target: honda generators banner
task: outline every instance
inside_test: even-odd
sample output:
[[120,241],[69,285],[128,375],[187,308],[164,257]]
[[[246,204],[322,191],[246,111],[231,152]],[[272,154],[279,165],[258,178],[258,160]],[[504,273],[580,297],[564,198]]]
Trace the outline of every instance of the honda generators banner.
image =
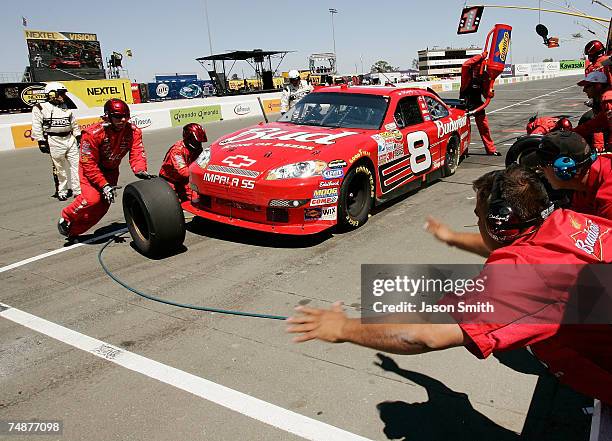
[[87,33],[62,32],[33,30],[25,29],[24,32],[28,48],[31,73],[33,81],[54,81],[86,79],[106,79],[100,45],[95,34]]
[[212,81],[206,80],[196,80],[192,81],[187,81],[148,83],[148,92],[150,101],[166,100],[183,99],[200,98],[212,95],[214,90]]

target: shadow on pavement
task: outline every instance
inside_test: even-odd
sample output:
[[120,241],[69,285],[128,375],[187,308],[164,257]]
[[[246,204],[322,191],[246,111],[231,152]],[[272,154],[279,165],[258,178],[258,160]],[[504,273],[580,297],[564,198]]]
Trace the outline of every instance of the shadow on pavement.
[[591,400],[559,385],[555,378],[547,374],[545,369],[526,349],[505,354],[503,364],[524,373],[542,375],[538,381],[522,433],[518,434],[497,424],[476,410],[465,393],[453,391],[441,382],[424,374],[400,368],[393,359],[382,354],[377,354],[380,360],[376,365],[380,366],[383,370],[394,373],[425,388],[428,395],[428,402],[410,403],[399,401],[378,403],[377,407],[381,419],[385,425],[383,431],[388,439],[401,439],[407,441],[436,441],[440,440],[467,441],[544,441],[588,440],[590,418],[581,411],[583,407],[593,405]]

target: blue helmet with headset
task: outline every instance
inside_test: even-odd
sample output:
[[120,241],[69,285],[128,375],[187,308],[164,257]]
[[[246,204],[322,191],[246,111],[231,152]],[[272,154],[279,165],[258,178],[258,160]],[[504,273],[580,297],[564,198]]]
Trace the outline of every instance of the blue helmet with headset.
[[543,166],[552,166],[555,175],[559,180],[568,181],[575,177],[579,171],[589,167],[597,158],[597,153],[586,141],[582,136],[574,132],[568,131],[555,131],[544,136],[536,152],[539,164]]

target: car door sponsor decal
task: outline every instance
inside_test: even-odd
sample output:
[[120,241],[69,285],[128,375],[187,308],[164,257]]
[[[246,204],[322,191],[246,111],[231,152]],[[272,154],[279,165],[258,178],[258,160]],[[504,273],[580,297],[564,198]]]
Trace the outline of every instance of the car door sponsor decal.
[[424,131],[409,132],[406,137],[406,142],[408,146],[409,156],[401,157],[379,166],[379,179],[382,193],[386,193],[398,187],[412,178],[413,176],[421,174],[429,170],[432,165],[432,160],[428,136]]

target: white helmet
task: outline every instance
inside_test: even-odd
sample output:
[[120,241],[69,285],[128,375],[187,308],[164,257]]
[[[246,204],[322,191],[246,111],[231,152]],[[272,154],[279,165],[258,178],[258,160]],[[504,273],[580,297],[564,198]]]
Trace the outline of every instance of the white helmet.
[[47,82],[44,88],[44,93],[48,94],[53,91],[58,92],[62,91],[66,92],[67,90],[65,86],[62,83],[58,82],[49,82],[48,84]]
[[288,76],[289,80],[298,79],[300,78],[300,74],[299,71],[294,69],[295,70],[291,70],[288,72]]

